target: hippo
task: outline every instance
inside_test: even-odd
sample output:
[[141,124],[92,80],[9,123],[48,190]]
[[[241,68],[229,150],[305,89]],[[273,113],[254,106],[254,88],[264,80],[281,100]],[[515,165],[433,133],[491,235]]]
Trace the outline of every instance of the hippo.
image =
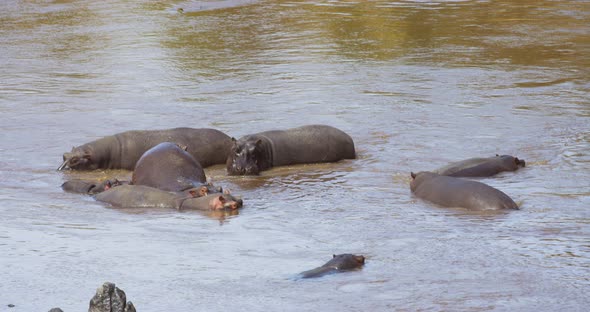
[[436,170],[434,172],[441,175],[457,177],[489,177],[504,171],[516,171],[521,167],[525,167],[525,160],[508,155],[496,155],[495,157],[483,158],[472,158],[457,162],[452,163]]
[[75,193],[87,194],[91,195],[99,193],[107,190],[113,187],[128,183],[117,179],[111,180],[107,179],[107,180],[95,182],[75,179],[64,182],[61,187],[65,191]]
[[481,210],[519,209],[516,203],[507,195],[501,191],[481,182],[473,181],[460,178],[440,175],[432,172],[420,172],[416,174],[412,172],[411,174],[412,180],[410,184],[411,191],[418,197],[439,205],[447,207],[459,207],[468,209]]
[[345,254],[341,254],[339,255],[333,255],[332,259],[323,265],[314,269],[302,272],[299,275],[300,278],[311,278],[320,277],[325,275],[334,273],[354,270],[360,268],[364,265],[365,261],[365,257],[361,255]]
[[227,209],[237,209],[242,207],[243,203],[241,199],[233,196],[227,192],[223,193],[210,194],[202,196],[197,195],[200,189],[191,189],[180,192],[170,192],[147,186],[141,185],[122,185],[104,192],[100,193],[95,196],[96,200],[110,204],[113,206],[123,208],[172,208],[180,210],[204,210]]
[[231,138],[222,132],[214,129],[202,128],[198,129],[190,128],[176,128],[161,130],[137,130],[124,132],[109,136],[72,148],[71,152],[63,154],[63,162],[57,169],[62,170],[66,168],[77,170],[120,169],[133,170],[137,162],[146,151],[162,142],[174,142],[187,147],[187,151],[204,167],[225,163],[232,144]]
[[267,170],[275,166],[310,163],[334,162],[344,159],[352,159],[356,158],[354,143],[351,137],[342,131],[333,127],[325,125],[309,125],[291,129],[268,131],[244,136],[238,140],[232,138],[233,144],[226,163],[226,168],[229,175],[257,175],[262,171]]
[[203,169],[199,163],[193,156],[176,144],[169,142],[163,142],[146,151],[137,162],[132,175],[131,185],[142,185],[154,187],[165,191],[178,192],[198,186],[206,183],[206,177]]

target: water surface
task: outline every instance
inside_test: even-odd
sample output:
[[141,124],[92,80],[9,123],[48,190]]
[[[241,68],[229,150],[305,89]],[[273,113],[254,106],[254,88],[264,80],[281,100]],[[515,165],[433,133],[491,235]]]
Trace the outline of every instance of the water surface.
[[[52,1],[8,1],[0,3],[0,275],[0,311],[45,311],[57,305],[66,311],[84,311],[97,286],[108,280],[122,288],[140,311],[391,311],[584,311],[590,303],[590,103],[590,5],[585,1],[211,1],[136,3],[115,0],[90,2]],[[235,216],[164,210],[118,210],[95,202],[92,198],[63,192],[59,185],[69,178],[128,176],[129,172],[55,172],[65,151],[103,136],[134,129],[159,129],[183,126],[216,128],[236,137],[265,130],[289,128],[312,123],[329,124],[348,132],[355,142],[359,158],[333,164],[294,166],[273,169],[258,177],[228,177],[222,165],[206,169],[210,179],[244,197],[245,207]],[[456,160],[510,153],[527,161],[526,169],[481,180],[509,194],[523,208],[517,212],[483,213],[437,207],[413,197],[409,189],[409,171],[431,170]],[[365,254],[367,264],[361,271],[296,282],[293,275],[320,265],[339,253]]]

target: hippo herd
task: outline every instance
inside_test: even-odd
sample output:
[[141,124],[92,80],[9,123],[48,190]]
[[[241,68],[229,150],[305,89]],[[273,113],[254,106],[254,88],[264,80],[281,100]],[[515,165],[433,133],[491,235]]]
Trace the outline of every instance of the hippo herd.
[[[262,171],[278,166],[297,164],[332,162],[356,158],[354,142],[348,134],[336,128],[325,125],[310,125],[286,130],[275,130],[246,135],[237,140],[215,129],[178,128],[163,130],[129,131],[105,137],[74,148],[63,155],[63,162],[57,170],[133,169],[131,181],[108,180],[98,181],[71,180],[63,183],[62,188],[67,191],[91,195],[98,201],[122,208],[149,207],[171,208],[179,210],[234,210],[243,206],[243,200],[218,186],[208,183],[203,168],[218,164],[226,164],[227,175],[257,175]],[[450,164],[437,170],[411,173],[410,190],[417,197],[443,207],[458,207],[477,210],[519,209],[517,204],[505,193],[484,183],[464,178],[479,177],[488,177],[504,171],[513,171],[525,166],[525,161],[509,155],[498,155],[488,158],[473,158]],[[357,269],[364,265],[365,259],[362,255],[343,254],[334,256],[331,260],[318,268],[300,273],[301,278],[318,277],[326,274]]]

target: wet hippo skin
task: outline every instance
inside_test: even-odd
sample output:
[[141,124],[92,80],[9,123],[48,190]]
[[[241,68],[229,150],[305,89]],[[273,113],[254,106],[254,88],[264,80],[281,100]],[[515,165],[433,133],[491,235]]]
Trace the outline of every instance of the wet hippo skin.
[[195,190],[191,189],[180,192],[170,192],[147,186],[139,185],[122,185],[96,195],[95,199],[102,202],[107,203],[115,207],[124,208],[172,208],[182,210],[204,210],[227,209],[237,209],[243,206],[243,200],[228,193],[218,193],[201,196],[197,195]]
[[410,184],[411,191],[418,197],[436,204],[447,207],[459,207],[468,209],[481,210],[519,209],[515,202],[507,195],[499,190],[480,182],[460,178],[445,176],[430,172],[420,172],[416,174],[411,173],[412,180]]
[[162,130],[137,130],[124,132],[102,138],[73,148],[71,152],[63,154],[63,163],[59,166],[58,171],[67,168],[77,170],[112,169],[122,169],[133,170],[138,160],[146,151],[162,142],[173,142],[187,147],[187,151],[204,167],[225,163],[232,143],[231,138],[222,132],[214,129],[175,128]]
[[504,171],[515,171],[522,167],[525,167],[525,160],[508,155],[496,155],[495,157],[483,158],[472,158],[457,162],[452,163],[433,172],[443,175],[458,177],[489,177]]
[[245,136],[237,140],[233,139],[233,144],[226,163],[227,172],[231,175],[256,175],[260,172],[276,166],[295,164],[330,162],[334,162],[344,159],[352,159],[356,158],[354,143],[351,137],[342,131],[333,127],[324,125],[310,125],[286,130],[273,130]]
[[179,192],[191,188],[197,187],[206,183],[206,177],[203,169],[200,164],[196,161],[192,155],[182,149],[176,144],[169,142],[163,142],[145,152],[138,161],[133,172],[131,184],[136,185],[142,185],[154,187],[166,191]]
[[313,278],[335,273],[349,271],[361,268],[365,262],[365,257],[361,255],[345,254],[338,255],[333,255],[333,258],[323,265],[314,269],[306,271],[299,273],[299,278]]

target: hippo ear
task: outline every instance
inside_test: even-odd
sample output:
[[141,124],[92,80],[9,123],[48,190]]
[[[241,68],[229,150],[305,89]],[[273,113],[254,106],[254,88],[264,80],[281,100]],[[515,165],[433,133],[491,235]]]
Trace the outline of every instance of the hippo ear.
[[337,255],[333,254],[333,258],[337,257],[335,256]]
[[237,140],[233,137],[231,137],[231,139],[233,143],[237,142]]
[[225,198],[221,195],[220,196],[219,194],[218,199],[223,205],[225,202]]
[[416,174],[412,172],[411,173],[411,178],[414,179],[416,178]]
[[260,139],[258,139],[255,143],[256,146],[260,146],[262,144],[262,140]]

